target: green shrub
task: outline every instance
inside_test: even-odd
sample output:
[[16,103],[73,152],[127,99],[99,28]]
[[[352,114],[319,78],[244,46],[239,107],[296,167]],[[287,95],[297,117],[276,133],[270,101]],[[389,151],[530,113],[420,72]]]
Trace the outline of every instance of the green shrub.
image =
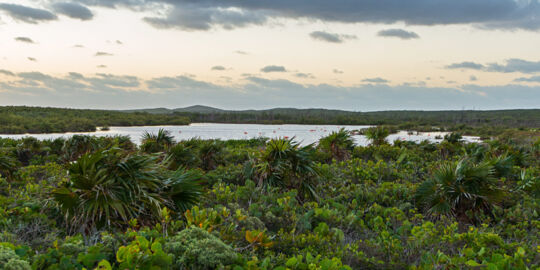
[[204,230],[196,227],[190,227],[180,232],[175,236],[168,239],[165,246],[167,251],[175,256],[175,267],[179,269],[217,269],[224,266],[233,264],[237,258],[237,253],[228,245],[222,242],[219,238]]

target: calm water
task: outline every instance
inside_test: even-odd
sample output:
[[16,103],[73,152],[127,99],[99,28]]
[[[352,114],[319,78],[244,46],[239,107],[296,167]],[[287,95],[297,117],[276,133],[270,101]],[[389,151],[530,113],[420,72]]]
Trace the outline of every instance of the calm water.
[[[29,134],[21,135],[4,135],[0,134],[0,137],[9,138],[20,138],[31,136],[41,140],[46,139],[53,139],[61,137],[69,137],[75,134],[99,136],[105,136],[124,135],[129,136],[135,143],[140,143],[142,134],[146,131],[153,133],[157,133],[160,128],[170,131],[176,140],[183,140],[197,137],[203,139],[220,139],[224,140],[233,139],[247,139],[259,137],[268,137],[272,138],[279,137],[294,137],[303,144],[308,144],[316,142],[321,138],[343,127],[347,130],[355,130],[365,128],[370,126],[349,126],[327,125],[270,125],[248,124],[226,124],[204,123],[194,123],[188,126],[154,126],[132,127],[110,127],[110,131],[105,131],[74,133]],[[447,133],[441,132],[433,132],[408,134],[404,130],[398,133],[390,135],[387,140],[392,143],[395,139],[419,142],[423,140],[428,140],[434,142],[439,142],[443,139],[436,139],[437,136],[443,137]],[[368,145],[368,140],[363,136],[358,135],[353,137],[358,145]],[[464,136],[465,140],[471,142],[479,141],[478,137]]]

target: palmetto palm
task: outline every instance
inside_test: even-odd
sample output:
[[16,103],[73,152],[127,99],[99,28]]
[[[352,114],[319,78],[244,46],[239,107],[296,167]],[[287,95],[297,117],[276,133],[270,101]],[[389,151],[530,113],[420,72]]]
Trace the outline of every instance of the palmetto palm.
[[349,133],[342,127],[339,131],[335,131],[323,138],[319,140],[319,148],[326,152],[330,153],[335,160],[342,161],[348,159],[352,150],[354,149],[354,141]]
[[199,178],[195,179],[194,175],[184,175],[184,171],[171,172],[162,170],[156,162],[156,157],[139,155],[125,155],[118,148],[85,155],[69,166],[70,180],[52,193],[65,213],[68,224],[75,228],[80,228],[84,234],[89,230],[105,226],[123,226],[129,219],[138,218],[144,223],[153,221],[159,215],[159,211],[164,205],[174,210],[182,211],[197,200],[201,192],[201,187],[198,183]]
[[6,153],[4,153],[0,152],[0,176],[3,176],[11,180],[12,174],[16,169],[17,167],[17,163],[16,159],[10,156]]
[[477,212],[490,210],[494,203],[501,201],[504,195],[503,190],[498,187],[498,181],[494,176],[494,168],[488,163],[475,164],[470,159],[464,159],[456,163],[448,163],[444,164],[433,174],[432,178],[426,181],[419,186],[416,193],[416,198],[420,205],[424,207],[428,213],[440,215],[448,215],[455,216],[462,221],[470,221],[466,214],[467,211]]
[[312,157],[314,150],[312,145],[302,147],[291,139],[273,139],[268,142],[265,149],[253,163],[251,174],[258,180],[259,186],[268,187],[276,186],[281,187],[298,189],[300,197],[306,194],[309,196],[316,196],[314,186],[318,178],[318,173],[313,162]]
[[378,127],[371,127],[367,129],[364,131],[364,135],[370,140],[372,144],[377,145],[381,145],[386,143],[386,138],[390,133],[390,131],[385,127],[380,126]]
[[192,146],[186,144],[181,142],[171,147],[167,151],[166,161],[168,169],[176,170],[182,167],[187,167],[189,168],[195,166],[198,162],[198,158],[195,153],[195,151]]
[[144,152],[149,153],[164,152],[169,147],[174,144],[174,138],[171,133],[171,132],[163,129],[159,129],[157,134],[146,132],[142,135],[142,139],[141,150]]

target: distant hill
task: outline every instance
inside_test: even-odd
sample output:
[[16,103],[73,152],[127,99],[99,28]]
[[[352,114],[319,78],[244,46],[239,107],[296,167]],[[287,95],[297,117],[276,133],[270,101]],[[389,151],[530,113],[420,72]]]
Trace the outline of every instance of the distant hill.
[[173,112],[181,112],[200,113],[211,113],[226,112],[226,110],[224,110],[208,106],[199,105],[195,105],[193,106],[186,107],[184,108],[178,108],[171,110],[171,114]]

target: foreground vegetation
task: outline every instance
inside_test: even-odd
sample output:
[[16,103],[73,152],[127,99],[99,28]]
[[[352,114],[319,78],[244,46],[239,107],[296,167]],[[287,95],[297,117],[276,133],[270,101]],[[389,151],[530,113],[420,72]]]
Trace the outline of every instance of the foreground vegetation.
[[480,144],[464,144],[458,134],[452,134],[439,144],[397,141],[391,146],[384,139],[388,132],[374,129],[368,132],[373,144],[366,147],[354,146],[349,135],[342,130],[321,139],[317,145],[302,146],[290,139],[263,139],[220,141],[195,139],[177,142],[163,129],[157,134],[146,134],[139,148],[126,137],[98,137],[78,136],[50,141],[0,139],[0,269],[348,269],[538,269],[540,263],[540,137],[514,141],[511,134]]

